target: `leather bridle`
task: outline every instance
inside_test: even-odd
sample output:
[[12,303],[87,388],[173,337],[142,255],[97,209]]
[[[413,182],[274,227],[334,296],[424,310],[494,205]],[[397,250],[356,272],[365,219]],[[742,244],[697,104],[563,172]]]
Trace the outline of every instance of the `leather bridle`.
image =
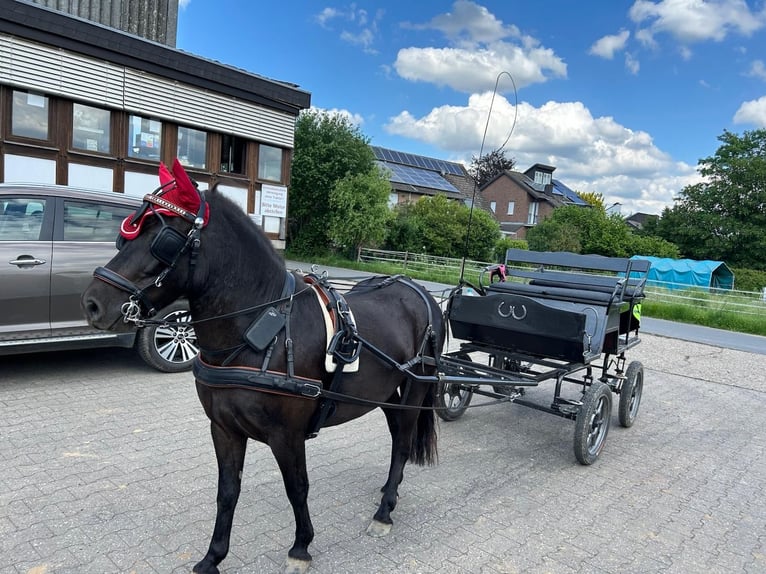
[[[165,278],[176,266],[181,256],[189,250],[190,260],[189,282],[192,276],[200,243],[201,231],[204,226],[206,203],[204,192],[196,188],[200,201],[199,209],[196,214],[188,211],[163,198],[161,194],[166,190],[168,183],[143,197],[143,204],[134,214],[130,223],[134,225],[142,218],[148,209],[161,220],[162,227],[152,242],[150,249],[151,254],[165,266],[151,283],[141,288],[131,281],[113,270],[100,266],[93,271],[93,277],[129,294],[129,300],[122,305],[121,310],[124,322],[142,326],[144,318],[152,317],[157,311],[156,307],[148,297],[146,291],[152,287],[161,287]],[[186,235],[167,224],[157,209],[158,207],[167,210],[189,222],[192,226]],[[116,243],[119,250],[125,243],[125,237],[119,235]]]

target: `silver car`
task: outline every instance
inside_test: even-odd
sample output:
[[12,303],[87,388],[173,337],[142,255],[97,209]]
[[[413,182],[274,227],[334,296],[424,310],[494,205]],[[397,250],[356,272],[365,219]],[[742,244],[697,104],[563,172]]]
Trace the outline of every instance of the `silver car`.
[[95,330],[87,325],[80,308],[80,296],[92,278],[93,269],[109,261],[116,252],[115,241],[121,221],[141,204],[141,199],[116,193],[89,191],[54,185],[0,184],[0,355],[7,355],[52,350],[69,350],[93,347],[135,347],[140,355],[150,366],[165,372],[177,372],[189,369],[199,349],[186,303],[180,300],[158,313],[156,318],[168,320],[168,326],[151,325],[129,333],[112,333]]

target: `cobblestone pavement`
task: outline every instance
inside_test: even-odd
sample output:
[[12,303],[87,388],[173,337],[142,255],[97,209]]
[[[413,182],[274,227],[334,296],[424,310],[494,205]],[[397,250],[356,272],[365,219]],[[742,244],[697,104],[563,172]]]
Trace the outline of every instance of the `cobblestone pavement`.
[[[311,572],[318,574],[366,573],[727,573],[766,572],[766,428],[766,356],[645,335],[642,344],[628,353],[646,366],[644,397],[636,426],[624,430],[614,419],[603,454],[593,467],[579,466],[574,457],[572,422],[513,404],[470,409],[459,421],[439,424],[440,464],[430,468],[408,466],[391,536],[379,540],[363,534],[375,509],[374,496],[385,479],[390,442],[381,412],[324,432],[309,444],[310,503],[316,534]],[[0,358],[0,574],[128,573],[135,574],[187,572],[205,553],[214,518],[216,470],[207,421],[199,405],[190,374],[164,375],[151,371],[129,350],[96,351]],[[264,446],[251,442],[230,554],[220,567],[224,574],[277,573],[293,537],[293,519],[276,465]],[[528,394],[545,398],[553,393],[546,382]]]

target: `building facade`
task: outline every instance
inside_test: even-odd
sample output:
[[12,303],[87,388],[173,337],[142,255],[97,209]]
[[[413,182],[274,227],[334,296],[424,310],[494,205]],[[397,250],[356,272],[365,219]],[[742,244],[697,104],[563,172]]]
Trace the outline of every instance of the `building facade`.
[[26,0],[32,3],[54,10],[63,12],[172,47],[176,47],[176,37],[178,13],[178,0]]
[[0,0],[0,181],[51,183],[106,190],[141,196],[157,187],[159,161],[170,165],[176,156],[203,189],[214,185],[238,203],[263,228],[278,248],[284,248],[287,196],[296,117],[301,110],[310,107],[310,94],[290,83],[269,79],[28,2]]
[[500,225],[502,234],[517,239],[524,239],[528,230],[552,214],[554,209],[566,205],[589,206],[576,193],[552,176],[555,167],[537,163],[522,173],[511,170],[507,170],[497,175],[482,187],[481,195]]

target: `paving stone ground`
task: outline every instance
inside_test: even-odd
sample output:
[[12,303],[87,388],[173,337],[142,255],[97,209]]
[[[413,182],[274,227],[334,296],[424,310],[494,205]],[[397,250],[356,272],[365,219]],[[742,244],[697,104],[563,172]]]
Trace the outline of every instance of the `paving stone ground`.
[[[594,466],[580,466],[573,457],[573,422],[516,405],[497,405],[469,410],[459,421],[439,424],[440,464],[430,468],[408,466],[391,536],[374,540],[363,533],[375,509],[374,498],[386,475],[390,439],[380,411],[346,425],[325,430],[309,444],[310,507],[317,536],[312,546],[314,574],[373,573],[557,573],[766,573],[766,451],[766,357],[648,335],[629,355],[646,366],[644,396],[636,426],[624,430],[614,418],[604,451]],[[167,375],[153,372],[128,350],[100,350],[0,358],[0,574],[161,574],[187,572],[206,552],[215,512],[216,467],[206,419],[198,403],[190,374]],[[293,519],[276,465],[263,445],[250,443],[230,554],[220,567],[223,574],[277,573],[293,537]],[[528,394],[547,401],[553,386],[545,383]]]

